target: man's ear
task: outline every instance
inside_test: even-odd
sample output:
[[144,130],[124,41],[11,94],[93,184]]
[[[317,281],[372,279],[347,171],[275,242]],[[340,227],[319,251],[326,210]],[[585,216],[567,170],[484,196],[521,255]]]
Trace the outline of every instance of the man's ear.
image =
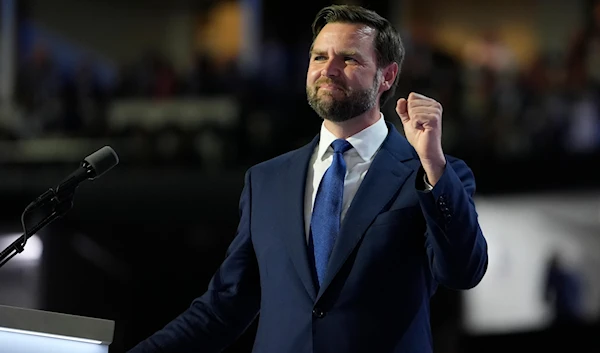
[[392,86],[395,81],[396,78],[398,73],[398,63],[394,62],[383,68],[382,73],[383,79],[381,85],[381,92],[383,92],[389,90]]

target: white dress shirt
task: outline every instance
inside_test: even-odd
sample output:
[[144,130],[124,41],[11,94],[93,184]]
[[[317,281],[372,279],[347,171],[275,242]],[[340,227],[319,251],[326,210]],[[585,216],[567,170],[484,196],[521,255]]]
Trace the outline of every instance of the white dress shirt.
[[[346,139],[353,147],[343,155],[347,168],[344,184],[343,198],[341,218],[343,220],[348,209],[374,158],[386,137],[388,133],[388,129],[382,113],[380,119],[374,124],[354,135]],[[305,195],[305,225],[307,240],[309,236],[310,225],[313,207],[318,187],[326,171],[332,163],[333,157],[333,149],[330,144],[337,139],[323,124],[320,131],[320,140],[310,160],[307,176]]]

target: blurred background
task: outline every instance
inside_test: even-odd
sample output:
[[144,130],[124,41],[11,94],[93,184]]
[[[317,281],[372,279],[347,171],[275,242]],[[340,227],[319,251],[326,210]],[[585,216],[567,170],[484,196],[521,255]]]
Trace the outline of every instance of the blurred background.
[[[305,76],[311,39],[310,25],[318,9],[331,3],[318,0],[296,3],[273,0],[127,0],[0,0],[0,251],[22,234],[20,214],[28,203],[71,173],[83,158],[105,145],[113,146],[122,162],[103,178],[79,186],[72,211],[28,240],[26,250],[0,269],[0,304],[47,310],[116,320],[116,331],[111,353],[123,352],[158,329],[188,307],[193,298],[203,293],[235,232],[244,171],[249,166],[309,142],[322,124],[305,101]],[[600,107],[600,4],[589,0],[385,0],[344,2],[365,5],[390,19],[402,32],[407,54],[396,99],[416,90],[444,104],[444,150],[465,160],[473,170],[478,183],[477,202],[481,225],[489,243],[490,267],[479,287],[463,293],[440,289],[431,302],[435,352],[497,352],[526,347],[543,348],[566,342],[569,353],[581,342],[597,345],[586,352],[600,351]],[[254,326],[226,352],[250,352]],[[382,108],[387,120],[401,127],[392,103]]]

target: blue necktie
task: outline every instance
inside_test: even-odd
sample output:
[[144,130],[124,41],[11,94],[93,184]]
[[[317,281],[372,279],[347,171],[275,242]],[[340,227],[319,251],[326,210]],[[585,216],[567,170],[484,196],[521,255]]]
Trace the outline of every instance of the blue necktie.
[[343,158],[343,154],[353,147],[350,143],[342,139],[338,139],[332,142],[332,146],[334,151],[332,164],[327,170],[320,183],[314,203],[311,221],[311,229],[314,254],[314,260],[315,268],[319,285],[321,285],[325,275],[330,255],[340,228],[344,183],[346,171],[346,164]]

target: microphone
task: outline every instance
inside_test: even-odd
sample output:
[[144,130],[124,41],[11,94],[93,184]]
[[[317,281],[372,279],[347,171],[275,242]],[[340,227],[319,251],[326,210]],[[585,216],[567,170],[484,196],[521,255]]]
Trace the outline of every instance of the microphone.
[[46,204],[49,200],[59,203],[71,197],[81,182],[88,180],[94,180],[100,177],[119,163],[119,158],[115,151],[109,146],[105,146],[83,159],[79,168],[72,173],[54,188],[47,191],[41,195],[28,206],[26,210]]
[[[105,146],[83,159],[79,168],[72,173],[55,187],[48,190],[33,201],[26,207],[21,216],[21,224],[23,228],[23,235],[16,240],[4,250],[0,254],[0,267],[2,266],[18,253],[23,251],[28,238],[35,234],[44,227],[59,218],[65,215],[73,206],[73,196],[76,189],[83,181],[97,179],[119,163],[119,158],[113,149],[109,146]],[[31,228],[26,227],[25,220],[26,215],[35,208],[46,206],[50,202],[52,207],[47,216]]]
[[65,195],[72,194],[79,184],[86,180],[94,180],[100,177],[119,163],[119,159],[115,151],[109,146],[105,146],[83,159],[78,169],[76,170],[59,184],[55,189],[56,196],[60,199]]

